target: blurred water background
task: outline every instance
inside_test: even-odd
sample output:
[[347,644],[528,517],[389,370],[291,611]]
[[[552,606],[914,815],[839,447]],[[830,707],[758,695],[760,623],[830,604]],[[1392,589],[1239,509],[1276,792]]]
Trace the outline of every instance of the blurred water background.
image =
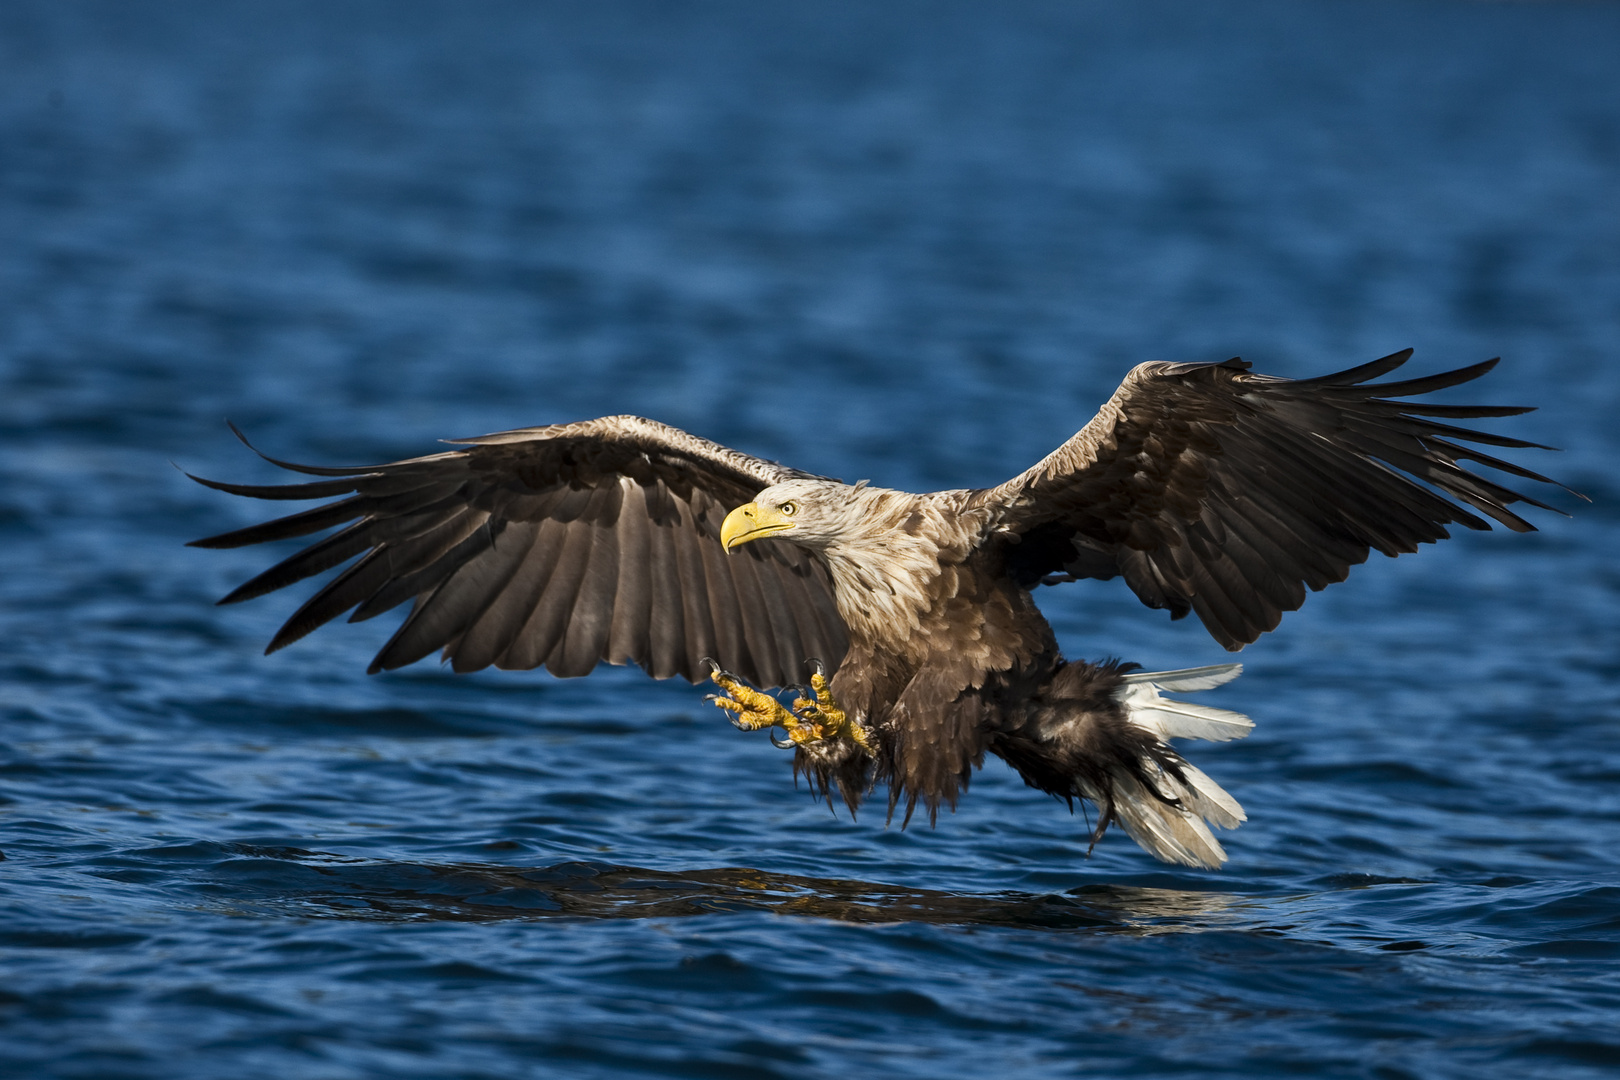
[[[23,1078],[1058,1076],[1597,1077],[1620,1066],[1620,562],[1614,553],[1620,365],[1620,5],[1437,2],[565,3],[156,3],[8,0],[0,6],[0,1014],[0,1071]],[[192,486],[172,465],[243,482],[273,475],[228,435],[227,416],[274,455],[355,464],[431,452],[436,438],[631,411],[818,472],[912,489],[988,485],[1018,472],[1077,429],[1137,361],[1245,358],[1276,375],[1315,375],[1409,346],[1419,373],[1504,355],[1499,371],[1451,399],[1542,407],[1492,427],[1565,448],[1519,455],[1594,498],[1528,536],[1473,534],[1398,562],[1377,557],[1245,652],[1246,676],[1205,700],[1253,715],[1255,735],[1195,756],[1250,812],[1221,873],[1162,867],[1116,833],[1085,859],[1084,823],[992,761],[936,830],[834,816],[792,785],[785,754],[728,726],[692,688],[612,668],[568,683],[540,674],[361,673],[392,621],[335,627],[268,659],[259,650],[300,597],[210,607],[275,553],[190,551],[182,542],[252,521],[264,509]],[[1175,668],[1224,658],[1198,627],[1141,608],[1120,583],[1087,582],[1041,594],[1068,652]]]

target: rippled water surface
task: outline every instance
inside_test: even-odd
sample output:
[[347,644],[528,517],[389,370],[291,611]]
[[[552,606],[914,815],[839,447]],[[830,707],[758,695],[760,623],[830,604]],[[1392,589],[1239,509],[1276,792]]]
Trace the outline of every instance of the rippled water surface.
[[[493,1077],[1610,1076],[1620,1062],[1620,563],[1614,553],[1620,366],[1620,7],[1610,4],[206,4],[7,0],[0,13],[0,1072],[27,1077]],[[250,522],[262,509],[192,485],[172,465],[244,482],[272,476],[228,435],[227,416],[278,456],[339,464],[427,453],[438,437],[636,411],[817,472],[913,488],[992,484],[1022,469],[1079,427],[1134,362],[1247,357],[1263,371],[1303,377],[1411,346],[1423,371],[1504,355],[1474,397],[1542,410],[1495,426],[1566,450],[1522,456],[1592,497],[1531,535],[1476,534],[1395,562],[1378,557],[1245,652],[1246,676],[1206,699],[1253,715],[1256,734],[1194,755],[1250,812],[1220,873],[1160,866],[1116,832],[1085,858],[1084,823],[992,761],[935,830],[836,816],[793,787],[785,754],[726,725],[692,688],[617,669],[567,683],[533,673],[361,672],[391,621],[334,627],[269,658],[261,647],[300,597],[211,606],[275,552],[186,550],[183,541]],[[1197,625],[1142,609],[1120,583],[1087,582],[1040,596],[1069,653],[1176,668],[1223,658]]]

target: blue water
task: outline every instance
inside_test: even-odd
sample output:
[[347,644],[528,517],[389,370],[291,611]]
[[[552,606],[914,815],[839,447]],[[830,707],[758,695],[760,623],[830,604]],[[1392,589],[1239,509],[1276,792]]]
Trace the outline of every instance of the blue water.
[[[0,6],[0,984],[0,1073],[80,1078],[907,1077],[1599,1077],[1620,1067],[1620,482],[1620,5],[1593,3],[201,4],[8,0]],[[1248,808],[1221,873],[1161,866],[1115,832],[1086,860],[1084,823],[992,761],[936,830],[836,816],[793,787],[786,755],[726,724],[693,688],[614,668],[568,683],[535,673],[361,672],[392,621],[335,627],[269,658],[259,650],[300,596],[210,606],[276,552],[186,550],[183,541],[254,521],[264,508],[191,485],[172,465],[243,482],[274,476],[229,436],[227,416],[275,455],[327,464],[429,453],[439,437],[636,411],[820,473],[916,489],[991,484],[1020,471],[1077,428],[1135,362],[1243,357],[1277,375],[1317,374],[1409,346],[1423,372],[1503,354],[1503,367],[1460,399],[1542,407],[1496,428],[1566,449],[1521,456],[1593,498],[1530,535],[1473,534],[1398,562],[1377,557],[1244,653],[1246,676],[1205,699],[1255,717],[1255,735],[1193,755]],[[1042,591],[1067,652],[1177,668],[1224,658],[1197,626],[1142,609],[1117,581]]]

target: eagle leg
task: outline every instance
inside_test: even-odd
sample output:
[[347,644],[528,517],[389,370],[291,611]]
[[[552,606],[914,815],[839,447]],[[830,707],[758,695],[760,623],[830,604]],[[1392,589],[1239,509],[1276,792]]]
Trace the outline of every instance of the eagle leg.
[[875,754],[877,749],[871,736],[861,724],[851,721],[832,695],[819,661],[811,661],[813,668],[810,683],[810,691],[814,696],[806,694],[795,699],[792,705],[793,711],[800,720],[809,722],[816,730],[826,733],[821,737],[848,737],[869,753]]
[[757,730],[770,727],[783,727],[791,733],[799,723],[798,718],[771,695],[748,686],[734,675],[715,666],[710,677],[723,690],[722,694],[708,695],[708,699],[721,709],[734,713],[730,718],[733,725],[742,730]]
[[708,696],[716,706],[733,714],[730,721],[741,730],[756,730],[773,727],[783,728],[790,741],[777,744],[783,746],[813,746],[829,739],[850,738],[870,753],[874,749],[869,734],[859,725],[851,722],[828,690],[826,677],[816,663],[809,692],[795,700],[791,710],[769,694],[748,686],[734,675],[714,666],[710,677],[724,693]]

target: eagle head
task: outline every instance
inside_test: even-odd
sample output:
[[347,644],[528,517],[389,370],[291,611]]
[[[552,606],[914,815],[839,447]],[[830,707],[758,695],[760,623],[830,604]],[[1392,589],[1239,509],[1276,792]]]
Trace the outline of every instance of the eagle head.
[[793,479],[770,486],[759,492],[755,500],[731,511],[722,524],[720,538],[726,550],[768,536],[777,535],[806,548],[823,549],[844,536],[848,530],[848,520],[855,511],[852,498],[857,489],[835,481],[807,479]]

